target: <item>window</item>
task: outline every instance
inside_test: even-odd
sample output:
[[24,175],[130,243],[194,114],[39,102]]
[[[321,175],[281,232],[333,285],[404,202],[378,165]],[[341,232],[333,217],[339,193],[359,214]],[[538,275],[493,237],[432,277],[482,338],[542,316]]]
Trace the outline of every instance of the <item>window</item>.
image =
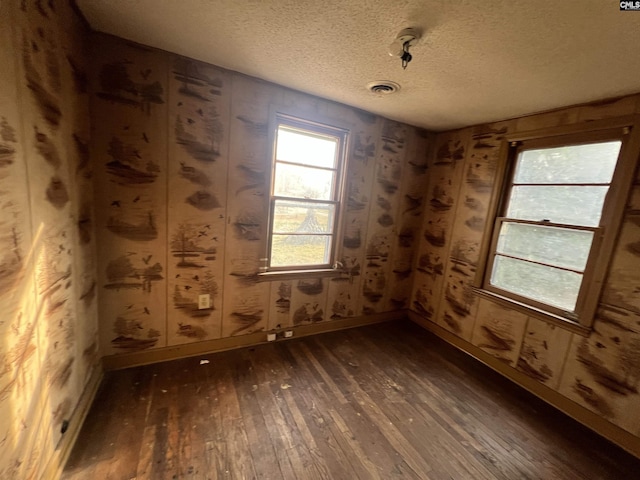
[[348,130],[308,121],[281,114],[276,114],[270,197],[269,236],[266,264],[267,272],[319,270],[332,268],[336,260],[336,242],[341,207],[343,170]]
[[[624,160],[623,148],[629,129],[616,128],[568,135],[527,139],[511,143],[502,196],[498,202],[482,285],[483,290],[536,313],[588,327],[595,312],[602,282],[613,246],[635,164],[632,153]],[[622,169],[623,161],[629,165]]]

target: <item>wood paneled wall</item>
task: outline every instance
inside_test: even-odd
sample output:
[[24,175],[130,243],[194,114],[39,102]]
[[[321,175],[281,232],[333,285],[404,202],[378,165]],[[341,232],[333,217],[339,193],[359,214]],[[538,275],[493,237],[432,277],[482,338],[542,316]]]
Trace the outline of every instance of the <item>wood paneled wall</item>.
[[26,2],[0,2],[0,196],[0,478],[39,478],[60,452],[64,430],[77,428],[79,401],[98,363],[96,255],[93,223],[92,168],[89,156],[89,99],[84,46],[85,29],[67,2]]
[[[229,337],[269,330],[404,309],[408,306],[411,288],[413,257],[422,212],[429,136],[422,130],[187,58],[137,45],[107,35],[92,35],[92,153],[96,168],[96,200],[99,259],[100,322],[102,346],[106,356]],[[341,249],[345,273],[338,277],[263,282],[258,276],[260,260],[265,254],[270,171],[269,114],[271,107],[293,109],[309,119],[336,119],[351,126],[346,187],[347,201]],[[196,302],[200,293],[211,293],[214,308],[199,311]]]
[[[636,96],[434,135],[403,124],[176,55],[86,31],[67,2],[0,2],[0,292],[0,478],[38,478],[54,456],[67,421],[73,426],[80,401],[100,357],[248,334],[274,329],[410,309],[628,431],[640,437],[639,355],[640,349],[640,274],[637,239],[640,233],[640,178],[636,179],[592,334],[586,338],[475,297],[470,291],[496,173],[499,145],[504,134],[640,112],[640,99]],[[257,275],[265,237],[269,170],[268,118],[270,105],[298,110],[310,117],[334,118],[351,125],[341,257],[346,272],[340,277],[261,282]],[[198,293],[211,293],[213,308],[203,311],[196,308]],[[90,45],[91,62],[86,62],[84,48]]]
[[435,150],[428,163],[428,194],[417,264],[411,310],[469,343],[500,359],[507,365],[531,377],[634,435],[640,437],[640,272],[639,238],[640,234],[640,175],[636,178],[625,212],[624,220],[599,306],[593,330],[587,338],[476,296],[471,291],[487,216],[488,203],[496,183],[497,164],[501,141],[505,134],[640,113],[640,96],[636,95],[522,118],[438,134],[435,141]]

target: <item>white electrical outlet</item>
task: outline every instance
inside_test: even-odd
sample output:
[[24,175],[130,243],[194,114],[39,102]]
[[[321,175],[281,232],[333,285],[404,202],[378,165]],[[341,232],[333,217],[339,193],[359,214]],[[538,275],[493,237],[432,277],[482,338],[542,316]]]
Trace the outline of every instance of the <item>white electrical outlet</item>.
[[267,336],[267,341],[271,342],[276,340],[276,333],[268,333]]
[[284,333],[284,337],[286,338],[290,338],[293,337],[293,331],[291,330],[286,330]]
[[198,298],[198,309],[207,309],[211,308],[211,305],[210,294],[200,294]]

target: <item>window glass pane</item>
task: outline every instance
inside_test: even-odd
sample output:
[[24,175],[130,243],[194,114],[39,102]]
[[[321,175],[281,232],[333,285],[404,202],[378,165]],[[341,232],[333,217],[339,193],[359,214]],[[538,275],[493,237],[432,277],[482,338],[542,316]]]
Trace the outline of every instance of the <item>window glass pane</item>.
[[608,188],[607,186],[513,186],[506,216],[511,218],[538,221],[547,220],[557,223],[585,226],[598,226],[604,201]]
[[324,204],[308,203],[283,200],[276,200],[274,210],[274,224],[273,229],[274,233],[332,233],[335,207],[333,204]]
[[569,311],[574,310],[583,275],[576,273],[496,255],[491,278],[491,284],[502,289]]
[[275,168],[274,189],[274,195],[279,196],[283,196],[327,200],[333,199],[333,191],[334,187],[335,171],[320,170],[315,168],[278,163]]
[[277,139],[276,160],[299,163],[319,167],[332,168],[336,168],[336,155],[338,143],[338,138],[314,136],[286,128],[281,126],[278,130]]
[[504,222],[501,226],[497,247],[497,251],[508,255],[561,267],[584,271],[593,238],[593,232],[553,227]]
[[327,265],[329,260],[332,236],[328,235],[282,235],[274,234],[272,237],[272,243],[270,259],[270,263],[272,267],[294,266],[317,265]]
[[622,141],[609,142],[532,150],[527,150],[520,153],[515,176],[514,183],[547,183],[551,184],[570,183],[610,183],[616,164]]

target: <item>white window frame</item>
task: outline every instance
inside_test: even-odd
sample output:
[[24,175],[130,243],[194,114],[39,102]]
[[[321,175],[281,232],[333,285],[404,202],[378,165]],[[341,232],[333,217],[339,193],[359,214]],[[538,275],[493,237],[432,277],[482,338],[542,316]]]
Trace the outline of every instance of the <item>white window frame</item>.
[[[317,118],[311,119],[306,115],[294,112],[272,109],[269,133],[270,157],[269,210],[267,226],[267,239],[265,246],[265,256],[262,260],[261,276],[296,276],[300,274],[306,276],[312,274],[316,276],[330,275],[335,277],[338,264],[343,215],[345,180],[347,168],[347,154],[349,146],[349,128],[337,121]],[[316,200],[299,197],[283,197],[274,195],[274,179],[276,163],[277,133],[281,126],[293,130],[298,130],[311,136],[332,137],[337,139],[336,163],[335,168],[323,169],[335,171],[335,181],[332,198],[328,200]],[[275,201],[290,199],[297,202],[312,204],[317,203],[334,205],[334,214],[328,260],[328,263],[284,266],[272,266],[270,258],[273,236]]]
[[[507,136],[502,147],[496,185],[489,208],[489,215],[481,250],[481,261],[478,266],[474,283],[476,293],[515,309],[582,334],[587,334],[590,330],[595,316],[607,271],[612,256],[628,197],[634,177],[640,149],[640,116],[629,116],[619,118],[523,133]],[[520,152],[525,150],[602,142],[610,140],[621,140],[622,144],[613,176],[603,207],[600,224],[594,229],[594,237],[574,311],[570,312],[499,288],[490,283],[500,227],[503,222],[508,220],[505,215],[510,196],[517,158]],[[562,227],[562,225],[542,222],[525,222],[531,224]]]

